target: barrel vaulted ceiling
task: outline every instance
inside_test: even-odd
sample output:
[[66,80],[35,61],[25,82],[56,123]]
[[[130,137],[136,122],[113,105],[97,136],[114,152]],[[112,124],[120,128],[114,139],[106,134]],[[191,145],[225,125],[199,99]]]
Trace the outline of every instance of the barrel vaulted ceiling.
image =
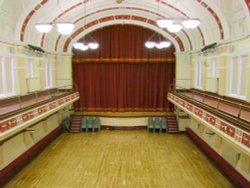
[[[0,0],[0,13],[2,17],[0,19],[1,23],[7,24],[13,32],[13,37],[8,37],[16,41],[36,45],[50,51],[61,52],[71,52],[73,43],[92,31],[114,24],[131,24],[141,26],[158,32],[171,41],[175,47],[177,51],[192,51],[199,50],[206,45],[216,42],[235,39],[249,34],[250,28],[250,21],[249,17],[250,9],[250,0]],[[191,30],[184,29],[180,32],[175,34],[169,32],[165,29],[161,29],[157,26],[155,21],[162,17],[185,18],[199,18],[201,23],[198,28]],[[49,22],[61,22],[68,21],[76,24],[73,33],[69,36],[60,35],[55,29],[46,34],[42,34],[36,31],[34,27],[34,23]]]

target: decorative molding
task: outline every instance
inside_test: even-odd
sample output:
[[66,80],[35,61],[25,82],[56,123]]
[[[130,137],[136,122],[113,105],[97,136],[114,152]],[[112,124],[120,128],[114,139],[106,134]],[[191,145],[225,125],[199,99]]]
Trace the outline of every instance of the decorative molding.
[[[120,18],[117,18],[117,16],[124,16],[122,15],[117,15],[115,16],[111,16],[103,17],[88,23],[88,24],[79,28],[72,34],[71,33],[71,37],[67,38],[63,45],[63,51],[66,52],[67,52],[71,42],[79,35],[84,31],[94,26],[102,23],[120,19]],[[121,21],[122,20],[130,20],[149,24],[150,25],[156,26],[156,22],[153,20],[136,15],[132,15],[129,17],[121,17]],[[174,33],[171,33],[167,31],[163,31],[168,34],[175,40],[179,47],[180,51],[184,51],[185,50],[183,41],[182,41],[180,37]],[[121,10],[120,7],[119,10]],[[184,32],[186,31],[181,31]],[[190,45],[191,47],[191,44]],[[57,50],[57,47],[56,48]]]
[[173,63],[175,62],[175,58],[84,58],[78,57],[80,58],[75,58],[73,59],[73,63],[83,63],[88,62],[97,63],[101,63],[105,62],[110,63],[120,63],[118,62],[125,63],[123,62],[130,63],[153,63],[151,64],[158,63]]
[[250,153],[250,134],[247,132],[233,125],[225,120],[218,117],[208,112],[203,109],[196,106],[176,96],[171,93],[168,93],[168,100],[170,101],[182,109],[189,114],[195,117],[205,123],[210,128],[215,131],[220,135],[227,139],[228,140],[232,141],[242,148],[245,152]]
[[91,112],[96,113],[100,112],[121,113],[144,113],[142,112],[151,113],[158,113],[156,112],[163,113],[167,114],[166,113],[171,111],[171,109],[167,108],[107,108],[101,107],[89,108],[85,107],[87,108],[75,108],[75,111],[82,113]]
[[31,123],[35,123],[35,121],[39,119],[44,118],[45,115],[53,113],[66,105],[67,105],[79,99],[79,93],[77,92],[75,93],[74,93],[64,97],[48,103],[31,109],[24,112],[5,119],[1,121],[0,122],[0,142],[8,137],[8,134],[12,134],[12,129],[13,131],[14,132],[19,130],[17,129],[24,129]]
[[123,118],[128,117],[126,118],[137,117],[141,117],[158,116],[169,116],[173,115],[173,112],[100,112],[96,111],[90,112],[85,111],[81,112],[75,112],[74,115],[91,116],[108,117],[112,117]]

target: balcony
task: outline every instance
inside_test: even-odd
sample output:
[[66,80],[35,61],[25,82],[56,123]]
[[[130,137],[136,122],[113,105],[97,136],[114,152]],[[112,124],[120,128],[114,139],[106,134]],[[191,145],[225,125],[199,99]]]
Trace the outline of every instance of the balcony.
[[240,146],[243,152],[250,154],[250,106],[247,102],[226,99],[220,96],[199,91],[180,88],[172,89],[168,94],[168,100],[175,104],[177,106],[191,116],[207,126],[211,130],[213,134],[217,134],[237,146]]
[[67,87],[60,88],[55,88],[47,90],[30,93],[26,95],[21,96],[17,96],[0,100],[0,144],[4,140],[30,127],[30,126],[56,112],[70,105],[79,99],[79,94],[75,88],[71,89],[72,87]]

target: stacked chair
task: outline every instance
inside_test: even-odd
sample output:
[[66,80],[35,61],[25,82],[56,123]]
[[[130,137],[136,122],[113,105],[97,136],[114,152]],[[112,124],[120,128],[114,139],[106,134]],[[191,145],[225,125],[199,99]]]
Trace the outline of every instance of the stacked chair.
[[160,132],[166,132],[167,130],[167,122],[165,117],[149,117],[148,120],[148,130],[150,131],[157,132],[155,131]]
[[72,120],[70,116],[69,118],[68,116],[64,118],[61,124],[62,124],[63,130],[64,131],[69,131],[70,130],[71,120]]
[[95,131],[99,131],[100,129],[100,121],[99,117],[93,116],[85,116],[82,118],[81,125],[81,130],[86,132],[90,131],[94,132]]

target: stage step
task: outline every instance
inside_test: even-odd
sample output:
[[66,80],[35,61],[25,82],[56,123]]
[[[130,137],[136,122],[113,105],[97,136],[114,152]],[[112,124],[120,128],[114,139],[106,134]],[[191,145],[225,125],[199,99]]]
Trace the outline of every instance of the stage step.
[[175,115],[171,115],[173,116],[167,116],[167,129],[168,133],[179,133],[177,120]]
[[82,116],[80,115],[72,115],[72,119],[70,128],[69,132],[74,133],[80,133],[81,131],[81,124]]

